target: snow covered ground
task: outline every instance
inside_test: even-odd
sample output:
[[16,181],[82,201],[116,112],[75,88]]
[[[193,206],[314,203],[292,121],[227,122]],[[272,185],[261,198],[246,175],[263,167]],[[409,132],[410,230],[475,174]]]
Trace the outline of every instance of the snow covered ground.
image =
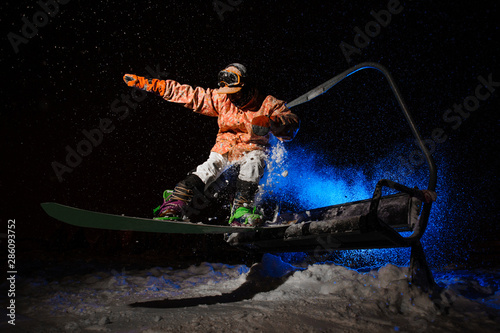
[[252,332],[496,332],[500,332],[500,310],[499,271],[451,271],[435,272],[436,281],[445,289],[433,300],[418,288],[407,283],[407,268],[387,265],[379,269],[358,271],[329,263],[295,267],[272,255],[265,255],[262,263],[253,266],[204,263],[181,269],[166,267],[119,271],[100,268],[83,273],[69,272],[57,278],[48,278],[46,274],[29,278],[19,278],[18,282],[16,327],[9,325],[4,314],[0,326],[1,332]]

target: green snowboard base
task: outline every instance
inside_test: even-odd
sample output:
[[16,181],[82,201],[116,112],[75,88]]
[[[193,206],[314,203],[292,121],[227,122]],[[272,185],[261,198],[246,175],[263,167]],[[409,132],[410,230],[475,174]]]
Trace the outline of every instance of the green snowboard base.
[[256,228],[248,227],[237,227],[213,225],[178,221],[162,220],[123,216],[97,212],[80,209],[55,203],[41,203],[42,207],[48,215],[63,222],[80,227],[95,228],[111,230],[132,231],[185,234],[213,234],[236,233],[256,231]]

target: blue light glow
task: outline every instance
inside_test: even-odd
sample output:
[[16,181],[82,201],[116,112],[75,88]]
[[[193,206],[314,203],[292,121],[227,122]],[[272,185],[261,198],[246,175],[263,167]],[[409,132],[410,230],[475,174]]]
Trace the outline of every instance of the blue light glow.
[[[411,187],[426,188],[428,180],[428,173],[426,165],[415,166],[412,170],[402,168],[397,156],[406,156],[415,147],[408,148],[408,144],[395,147],[391,156],[386,156],[368,166],[335,166],[327,154],[311,149],[296,146],[285,149],[283,143],[273,141],[275,152],[268,163],[268,172],[263,179],[264,198],[272,198],[281,201],[283,207],[293,210],[305,210],[370,198],[377,182],[381,179],[387,178]],[[453,244],[458,240],[454,230],[450,226],[450,212],[448,208],[448,168],[442,157],[438,156],[438,200],[433,206],[428,227],[422,241],[429,264],[434,267],[444,265],[459,258],[464,255],[453,249]],[[325,260],[333,260],[335,263],[353,267],[374,266],[382,266],[389,262],[401,266],[409,266],[410,249],[399,248],[397,249],[362,250],[338,251],[331,256],[325,257]],[[283,259],[291,262],[306,256],[304,254],[296,253],[283,255]],[[386,190],[384,194],[392,193]],[[406,232],[403,236],[409,236]]]

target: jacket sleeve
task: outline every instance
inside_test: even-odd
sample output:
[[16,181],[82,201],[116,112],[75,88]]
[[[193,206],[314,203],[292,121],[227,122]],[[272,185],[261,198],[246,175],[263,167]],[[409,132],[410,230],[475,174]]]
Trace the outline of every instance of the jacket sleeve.
[[219,100],[214,90],[210,89],[206,89],[199,87],[193,88],[192,86],[185,84],[181,84],[172,80],[165,80],[166,85],[163,97],[166,101],[183,104],[184,107],[191,109],[195,112],[209,116],[217,117],[219,114],[217,110],[217,107]]
[[271,114],[271,131],[276,137],[282,141],[290,141],[294,138],[300,127],[300,122],[299,117],[288,109],[283,101],[277,101],[276,105]]

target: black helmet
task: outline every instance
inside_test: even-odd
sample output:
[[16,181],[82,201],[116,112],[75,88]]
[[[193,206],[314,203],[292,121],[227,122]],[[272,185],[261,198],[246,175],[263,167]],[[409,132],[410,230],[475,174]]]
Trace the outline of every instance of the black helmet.
[[232,94],[238,92],[242,89],[245,84],[247,77],[247,70],[245,66],[239,63],[231,63],[218,73],[218,80],[219,88],[217,92],[220,94]]

